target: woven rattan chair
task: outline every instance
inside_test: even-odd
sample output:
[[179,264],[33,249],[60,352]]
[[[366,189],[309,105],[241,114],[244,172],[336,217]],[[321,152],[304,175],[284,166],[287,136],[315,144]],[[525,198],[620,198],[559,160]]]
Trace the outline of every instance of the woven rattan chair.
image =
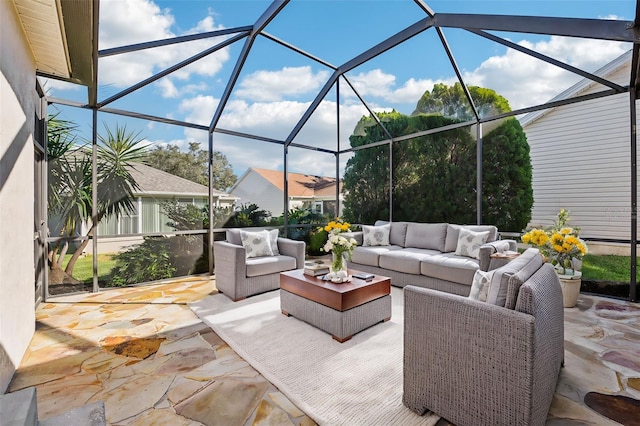
[[278,238],[277,243],[279,254],[272,256],[246,258],[246,252],[240,241],[239,229],[227,230],[227,241],[214,241],[214,253],[216,288],[235,302],[250,296],[279,288],[279,273],[285,271],[303,268],[305,256],[305,242],[283,238]]
[[564,334],[562,293],[557,275],[550,264],[545,263],[529,276],[517,273],[509,277],[509,289],[515,310],[437,291],[410,286],[404,288],[405,306],[404,339],[404,405],[421,415],[430,410],[458,426],[473,425],[544,425],[553,396],[564,357],[563,340]]

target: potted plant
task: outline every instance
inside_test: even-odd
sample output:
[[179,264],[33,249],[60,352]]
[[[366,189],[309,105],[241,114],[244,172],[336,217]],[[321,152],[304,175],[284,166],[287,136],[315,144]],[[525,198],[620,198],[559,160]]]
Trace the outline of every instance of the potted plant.
[[580,264],[583,257],[588,251],[587,245],[579,236],[580,228],[568,226],[569,216],[569,211],[561,209],[554,224],[550,227],[535,227],[527,230],[521,237],[522,242],[531,246],[538,248],[543,256],[554,265],[558,274],[563,289],[564,307],[574,307],[580,290],[581,280]]

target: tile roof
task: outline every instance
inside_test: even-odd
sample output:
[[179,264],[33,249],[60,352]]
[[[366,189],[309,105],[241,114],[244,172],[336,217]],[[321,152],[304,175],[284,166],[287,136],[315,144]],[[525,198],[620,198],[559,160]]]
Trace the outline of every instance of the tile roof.
[[[139,192],[142,194],[148,193],[163,194],[208,196],[209,192],[208,187],[141,163],[134,163],[129,171],[140,187]],[[230,196],[227,193],[214,189],[212,194],[220,196]]]
[[[300,197],[328,196],[335,195],[335,185],[336,179],[332,177],[321,176],[293,173],[288,173],[288,188],[289,196]],[[257,168],[252,168],[252,170],[260,175],[282,191],[284,191],[284,172],[281,171]],[[340,189],[342,189],[342,181],[340,181]]]

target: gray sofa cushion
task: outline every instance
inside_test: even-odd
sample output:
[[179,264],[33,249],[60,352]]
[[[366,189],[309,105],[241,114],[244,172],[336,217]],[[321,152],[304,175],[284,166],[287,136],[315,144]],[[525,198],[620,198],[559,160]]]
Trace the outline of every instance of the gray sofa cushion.
[[448,224],[444,223],[408,223],[406,236],[405,247],[411,247],[437,250],[441,252],[444,252]]
[[[406,247],[405,242],[406,242],[407,226],[409,222],[391,222],[391,228],[390,233],[390,244],[399,246]],[[390,222],[386,221],[379,220],[374,223],[374,226],[379,226],[389,224]]]
[[420,271],[422,275],[462,284],[471,285],[475,273],[479,268],[479,261],[475,259],[456,255],[452,253],[445,253],[432,256],[423,260],[422,259]]
[[355,248],[352,257],[352,262],[360,264],[378,267],[379,265],[379,258],[380,254],[386,253],[392,251],[400,250],[403,248],[399,246],[390,245],[392,246],[375,246],[369,247],[359,246]]
[[379,266],[382,268],[394,271],[417,275],[420,274],[420,261],[434,255],[439,254],[439,252],[434,250],[411,248],[406,248],[404,249],[395,251],[391,251],[380,255],[379,260]]
[[[530,270],[527,266],[528,263],[532,261],[536,263],[542,262],[542,259],[538,249],[530,248],[518,257],[502,267],[495,270],[492,280],[491,286],[487,300],[487,302],[504,307],[506,302],[509,283],[509,279],[518,272],[523,269]],[[539,259],[535,259],[537,256]]]
[[497,227],[490,225],[464,225],[448,224],[447,229],[445,246],[443,252],[455,252],[456,250],[459,234],[459,230],[463,227],[473,231],[478,232],[489,231],[489,235],[486,242],[492,242],[497,240],[498,236],[498,232]]
[[246,277],[252,277],[277,273],[296,269],[296,259],[293,257],[281,255],[271,256],[248,258],[246,261]]

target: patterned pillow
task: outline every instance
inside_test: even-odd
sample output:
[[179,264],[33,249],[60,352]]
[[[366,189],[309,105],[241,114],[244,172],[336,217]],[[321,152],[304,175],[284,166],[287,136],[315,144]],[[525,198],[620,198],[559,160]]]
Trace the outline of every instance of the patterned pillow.
[[489,291],[491,284],[492,278],[495,270],[489,271],[476,270],[472,281],[471,290],[469,295],[469,299],[476,300],[482,302],[486,302]]
[[270,247],[273,255],[278,255],[280,254],[278,248],[277,240],[279,235],[279,233],[277,229],[274,230],[266,231],[268,233],[269,237]]
[[486,243],[490,231],[476,232],[463,228],[459,230],[459,235],[455,254],[458,255],[479,259],[479,247]]
[[241,229],[240,234],[242,245],[245,249],[246,253],[246,258],[266,256],[272,256],[273,254],[270,244],[270,237],[268,231],[252,232],[242,231]]
[[388,246],[390,237],[390,224],[379,226],[370,226],[364,225],[362,226],[363,234],[363,246]]

